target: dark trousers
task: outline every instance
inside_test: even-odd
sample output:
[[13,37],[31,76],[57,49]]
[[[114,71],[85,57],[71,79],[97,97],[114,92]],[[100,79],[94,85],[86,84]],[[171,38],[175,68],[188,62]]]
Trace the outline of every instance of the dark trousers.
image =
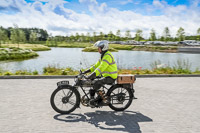
[[100,77],[102,78],[98,78],[94,79],[93,84],[93,89],[90,90],[90,95],[93,96],[94,96],[96,91],[102,87],[103,85],[107,84],[112,85],[115,81],[116,80],[110,77]]

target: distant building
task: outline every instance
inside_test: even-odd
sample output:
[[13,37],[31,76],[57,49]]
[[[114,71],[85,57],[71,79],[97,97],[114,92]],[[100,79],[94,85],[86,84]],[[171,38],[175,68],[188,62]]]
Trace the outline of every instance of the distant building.
[[178,42],[179,41],[175,42],[169,41],[168,42],[160,41],[141,41],[130,40],[126,41],[112,41],[108,42],[111,44],[115,44],[128,45],[149,45],[153,44],[160,45],[176,45],[180,44],[183,45],[196,46],[200,46],[200,41],[192,40],[186,40]]

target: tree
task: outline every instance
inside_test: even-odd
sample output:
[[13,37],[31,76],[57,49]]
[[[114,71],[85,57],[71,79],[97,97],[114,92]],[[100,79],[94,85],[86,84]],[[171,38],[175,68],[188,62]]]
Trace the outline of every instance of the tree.
[[162,36],[158,39],[161,41],[165,41],[165,40],[164,36]]
[[178,39],[178,41],[183,41],[185,38],[185,34],[184,36],[185,33],[183,28],[181,26],[178,30],[176,35]]
[[37,41],[37,33],[35,31],[31,31],[29,39],[30,42],[34,42]]
[[197,40],[199,40],[200,42],[200,28],[198,28],[197,33]]
[[93,42],[96,42],[97,39],[96,32],[93,32]]
[[126,40],[127,39],[131,38],[130,30],[127,30],[125,33]]
[[155,41],[156,39],[156,34],[154,29],[151,29],[150,35],[150,39],[148,40]]
[[86,41],[85,40],[85,36],[84,33],[81,33],[80,40],[82,42]]
[[76,38],[75,37],[73,34],[70,36],[70,41],[74,42]]
[[8,39],[8,35],[6,31],[3,27],[0,27],[0,46],[1,48],[1,43],[6,43],[4,42]]
[[87,32],[86,39],[87,42],[90,42],[90,34],[91,33]]
[[118,29],[116,33],[116,38],[115,39],[116,41],[120,41],[121,33],[120,29],[119,31]]
[[23,42],[23,44],[26,40],[25,32],[23,30],[19,29],[19,42]]
[[135,40],[138,41],[140,41],[142,38],[142,30],[138,29],[136,32],[135,36]]
[[108,40],[110,41],[114,39],[114,35],[111,30],[108,35]]
[[75,41],[79,41],[80,36],[77,32],[75,36]]
[[100,40],[104,40],[104,33],[102,32],[100,32]]
[[39,32],[35,32],[37,33],[37,38],[38,36],[39,41],[46,41],[49,35],[48,34],[46,30],[40,29],[39,28]]
[[20,30],[17,25],[14,25],[15,27],[11,29],[11,39],[13,43],[17,43],[18,45],[18,49],[19,47],[19,43],[21,42],[25,42],[26,41],[26,37],[24,32],[21,28]]
[[165,27],[163,34],[164,40],[165,42],[169,41],[171,36],[170,37],[170,32],[168,27]]
[[20,35],[19,30],[17,26],[16,27],[11,29],[11,35],[10,40],[11,38],[12,43],[17,43],[18,44],[18,48],[19,46],[20,39],[19,36],[20,36],[19,33]]

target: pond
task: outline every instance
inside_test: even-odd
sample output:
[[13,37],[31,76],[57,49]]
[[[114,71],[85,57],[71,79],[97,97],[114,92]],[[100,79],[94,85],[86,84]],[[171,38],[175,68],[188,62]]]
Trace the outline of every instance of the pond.
[[[49,66],[47,65],[62,67],[64,68],[69,67],[73,68],[77,70],[81,69],[82,68],[87,68],[91,66],[93,64],[100,58],[100,54],[96,52],[82,52],[82,48],[52,48],[52,50],[48,51],[44,51],[36,52],[40,55],[39,56],[33,59],[24,60],[20,61],[1,61],[0,64],[0,69],[7,70],[13,72],[17,70],[28,70],[32,71],[36,70],[40,72],[40,74],[43,70],[43,68]],[[191,70],[196,70],[196,68],[200,68],[200,54],[177,53],[167,53],[155,52],[139,51],[135,51],[119,50],[119,52],[113,52],[113,54],[117,63],[118,67],[118,68],[127,69],[132,69],[135,67],[142,67],[142,69],[148,68],[151,69],[151,64],[156,61],[160,60],[162,62],[161,63],[173,66],[177,64],[177,60],[183,60],[187,61],[188,60],[191,64]]]

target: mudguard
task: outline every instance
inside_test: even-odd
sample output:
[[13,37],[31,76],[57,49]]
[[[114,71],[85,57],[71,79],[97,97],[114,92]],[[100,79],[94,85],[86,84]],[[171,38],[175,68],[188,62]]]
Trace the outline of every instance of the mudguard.
[[112,86],[108,89],[108,90],[106,94],[107,96],[109,94],[111,89],[115,87],[121,87],[130,89],[133,95],[133,99],[138,99],[134,97],[136,96],[134,95],[135,91],[133,85],[134,84],[116,84]]
[[66,81],[61,81],[57,82],[57,86],[68,85],[69,85],[69,81],[65,80]]
[[[59,84],[59,86],[57,82],[58,88],[58,89],[69,88],[73,89],[78,95],[79,99],[81,98],[80,94],[76,87],[72,86],[68,84]],[[80,101],[77,106],[79,109],[80,107]]]
[[109,94],[111,89],[118,86],[121,87],[122,87],[122,84],[115,84],[111,86],[108,90],[106,94],[107,96]]

